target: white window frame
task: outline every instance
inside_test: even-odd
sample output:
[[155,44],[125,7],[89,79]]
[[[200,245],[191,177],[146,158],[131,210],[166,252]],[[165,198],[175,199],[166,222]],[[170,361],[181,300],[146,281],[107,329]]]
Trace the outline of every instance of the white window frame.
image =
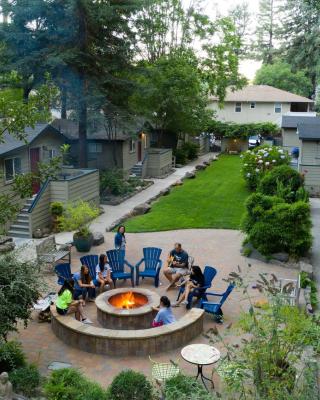
[[48,151],[49,159],[53,159],[53,158],[57,157],[58,154],[57,149],[49,149]]
[[[274,103],[274,112],[277,114],[281,114],[282,112],[282,103],[276,102],[278,103]],[[278,109],[281,111],[276,111]]]
[[131,138],[129,142],[129,152],[131,153],[135,153],[136,151],[136,140],[132,138]]
[[88,145],[88,153],[91,154],[101,154],[102,152],[102,144],[97,142],[89,142]]
[[[235,102],[235,109],[234,109],[236,113],[241,113],[242,111],[242,102]],[[240,110],[237,110],[238,109]]]
[[[22,169],[21,166],[21,157],[10,157],[12,158],[8,158],[4,159],[4,167],[3,165],[4,171],[4,175],[5,183],[7,184],[12,183],[16,175],[18,175],[22,173],[22,170],[18,172],[15,171],[15,164],[14,160],[17,159],[19,159],[20,161],[20,168]],[[12,162],[13,178],[9,180],[7,180],[6,175],[7,177],[6,170],[6,161],[10,161],[11,160]]]
[[250,102],[249,108],[252,109],[256,109],[256,102]]

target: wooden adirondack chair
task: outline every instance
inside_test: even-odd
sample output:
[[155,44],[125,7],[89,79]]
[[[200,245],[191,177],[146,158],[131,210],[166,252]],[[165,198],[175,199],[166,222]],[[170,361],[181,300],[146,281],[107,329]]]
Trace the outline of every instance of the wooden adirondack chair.
[[[111,275],[115,288],[116,286],[116,281],[122,279],[126,280],[127,279],[131,279],[132,287],[134,287],[134,266],[129,263],[125,258],[125,250],[110,250],[106,252],[108,260],[110,266],[112,271]],[[130,272],[125,272],[125,265],[129,266]]]
[[[143,249],[143,258],[135,265],[136,271],[136,285],[139,285],[139,278],[142,277],[142,279],[149,277],[154,279],[155,288],[159,286],[159,278],[160,270],[162,266],[162,261],[160,260],[160,256],[162,252],[162,249],[153,247],[147,247]],[[145,267],[143,271],[140,271],[140,267],[144,262]]]

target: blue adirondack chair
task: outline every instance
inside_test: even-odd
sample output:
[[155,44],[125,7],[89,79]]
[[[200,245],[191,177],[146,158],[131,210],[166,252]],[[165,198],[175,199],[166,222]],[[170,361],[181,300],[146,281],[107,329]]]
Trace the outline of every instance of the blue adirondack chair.
[[[125,251],[123,250],[119,250],[113,249],[115,250],[110,250],[106,252],[108,260],[110,266],[112,271],[111,275],[114,285],[115,288],[116,286],[116,281],[119,279],[131,279],[132,287],[134,287],[134,266],[129,263],[125,258]],[[130,272],[125,272],[124,267],[125,269],[125,265],[129,266]]]
[[[162,261],[160,260],[160,256],[162,252],[162,249],[153,247],[147,247],[143,249],[143,258],[135,265],[136,271],[136,285],[139,285],[139,278],[142,277],[142,278],[149,277],[154,279],[155,287],[159,287],[159,278],[160,270],[162,266]],[[143,262],[145,265],[145,269],[142,271],[140,271],[140,267]]]
[[96,275],[96,267],[99,261],[99,259],[98,255],[88,255],[80,258],[81,265],[86,265],[89,269],[90,275],[93,281],[95,279]]
[[222,323],[222,306],[230,294],[233,290],[235,286],[234,284],[230,283],[228,287],[224,293],[207,292],[206,294],[207,296],[220,297],[220,301],[218,302],[212,302],[202,298],[200,307],[206,311],[207,312],[212,314],[217,317],[218,317],[220,323],[221,321]]
[[[187,301],[187,309],[191,309],[193,301],[193,297],[197,297],[199,299],[207,299],[206,296],[206,290],[210,288],[212,284],[212,282],[217,273],[217,270],[213,267],[209,266],[205,266],[204,271],[204,281],[205,283],[203,287],[196,288],[192,290],[189,294]],[[180,297],[185,290],[185,286],[181,286],[178,294],[177,301],[178,301]]]
[[63,285],[65,280],[69,280],[72,279],[73,276],[71,272],[71,268],[69,263],[64,263],[60,264],[57,264],[54,268],[55,272],[58,277],[58,281],[56,282],[60,285]]

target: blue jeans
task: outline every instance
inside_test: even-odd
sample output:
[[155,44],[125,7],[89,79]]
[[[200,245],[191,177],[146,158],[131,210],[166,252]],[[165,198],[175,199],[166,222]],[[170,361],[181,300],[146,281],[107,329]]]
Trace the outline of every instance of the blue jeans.
[[83,296],[81,297],[86,300],[87,294],[90,299],[94,299],[96,297],[95,288],[87,287],[89,288],[85,287],[87,288],[76,288],[74,291],[74,295],[73,293],[74,300],[78,300],[79,296]]

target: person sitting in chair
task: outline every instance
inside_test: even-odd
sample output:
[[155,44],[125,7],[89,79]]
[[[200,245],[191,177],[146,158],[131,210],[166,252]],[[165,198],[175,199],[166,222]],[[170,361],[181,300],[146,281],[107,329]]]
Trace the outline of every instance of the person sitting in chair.
[[188,274],[189,273],[188,264],[188,253],[182,249],[182,245],[179,243],[175,243],[174,249],[170,253],[167,262],[167,267],[164,271],[164,276],[168,279],[170,283],[166,290],[168,290],[172,287],[178,282],[180,278]]
[[111,271],[110,265],[108,263],[107,257],[105,254],[101,254],[99,258],[99,264],[97,264],[96,269],[96,279],[94,280],[94,284],[100,288],[100,292],[101,294],[104,290],[105,285],[110,285],[112,284]]
[[172,307],[179,307],[181,303],[182,304],[187,305],[188,303],[188,297],[191,291],[194,289],[203,287],[205,282],[204,280],[204,276],[200,267],[198,266],[192,266],[191,271],[190,278],[189,280],[184,282],[181,286],[184,285],[185,289],[180,298],[178,302],[173,304]]
[[94,301],[94,300],[96,296],[95,291],[95,286],[93,282],[92,278],[90,274],[89,269],[86,265],[82,265],[81,268],[80,272],[76,272],[73,276],[74,282],[74,291],[73,296],[76,301],[81,296],[84,301],[85,300],[88,293],[88,301]]

